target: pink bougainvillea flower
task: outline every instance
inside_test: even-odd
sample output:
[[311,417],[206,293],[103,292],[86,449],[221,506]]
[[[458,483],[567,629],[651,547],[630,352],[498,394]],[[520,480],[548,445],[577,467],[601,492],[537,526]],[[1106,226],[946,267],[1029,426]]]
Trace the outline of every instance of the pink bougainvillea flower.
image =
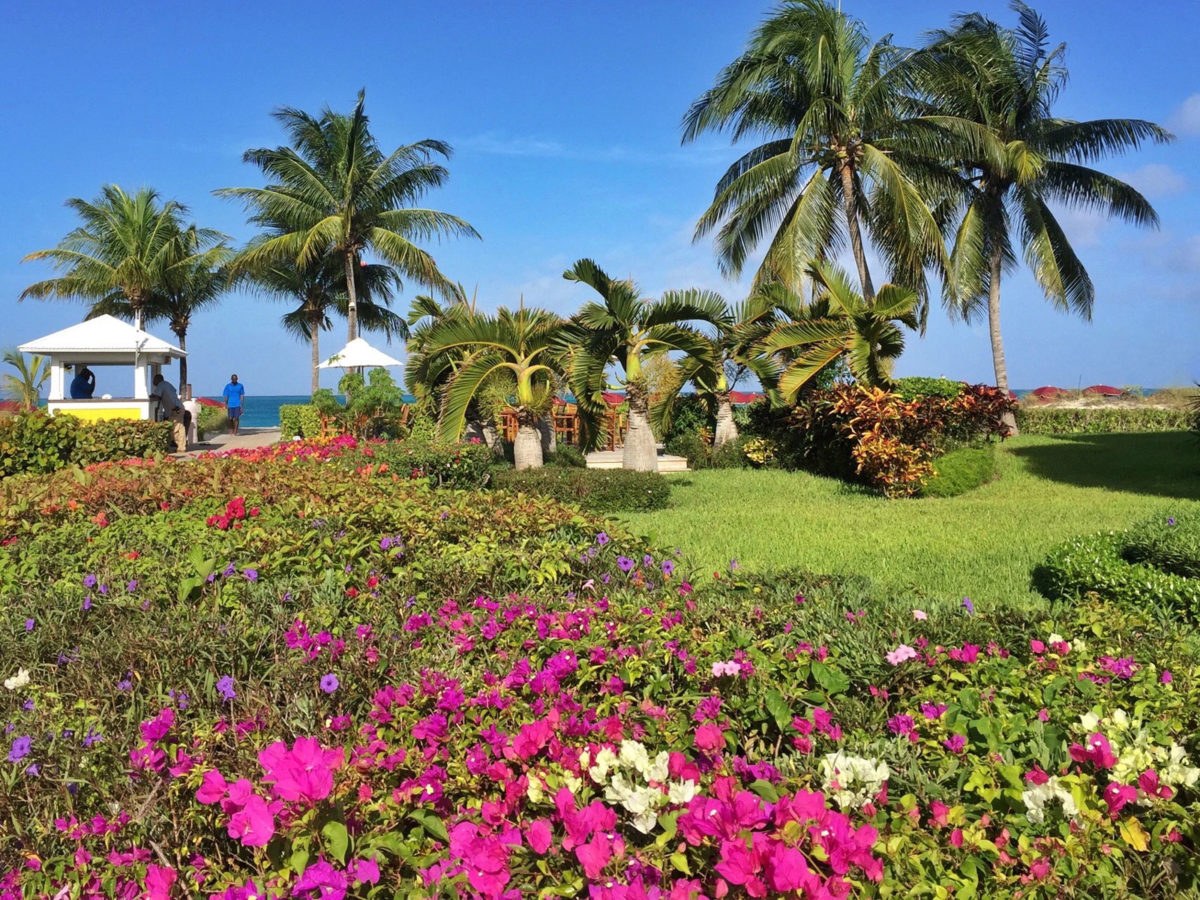
[[242,809],[233,814],[227,828],[230,837],[239,840],[247,846],[266,846],[275,834],[275,817],[263,798],[255,794],[250,797]]
[[955,828],[951,833],[949,840],[950,844],[956,848],[962,848],[964,841],[964,835],[961,828]]
[[225,796],[228,786],[224,778],[218,770],[214,769],[204,773],[201,785],[197,792],[196,797],[199,802],[206,805],[216,803]]
[[1070,758],[1078,763],[1089,762],[1101,769],[1111,769],[1116,763],[1116,758],[1108,741],[1103,734],[1097,732],[1089,735],[1086,747],[1077,743],[1070,746],[1069,751]]
[[575,849],[576,856],[583,867],[585,875],[590,879],[598,879],[613,856],[611,841],[602,833],[593,835],[592,839]]
[[177,874],[173,868],[148,863],[145,882],[146,892],[143,900],[170,900],[171,888],[177,878]]
[[1131,802],[1136,801],[1138,792],[1136,787],[1115,783],[1110,783],[1105,788],[1103,798],[1108,807],[1110,815],[1113,819],[1117,818],[1122,808]]
[[1169,799],[1173,796],[1174,792],[1172,788],[1168,786],[1160,784],[1160,780],[1157,772],[1152,769],[1148,769],[1139,776],[1138,786],[1143,792],[1149,796],[1164,799]]
[[525,837],[531,849],[539,855],[544,855],[550,848],[552,841],[552,835],[550,823],[547,819],[538,819],[528,824],[525,829]]
[[344,752],[341,747],[324,751],[316,738],[298,738],[290,751],[284,742],[277,742],[260,751],[258,759],[265,772],[264,781],[274,782],[274,791],[281,799],[314,804],[328,797],[333,787],[333,772],[344,763]]
[[352,860],[347,868],[347,872],[356,883],[378,884],[380,877],[380,871],[375,858]]
[[918,609],[914,609],[912,612],[914,619],[918,621],[924,621],[928,619],[928,615],[925,611]]
[[910,659],[916,658],[919,655],[915,649],[905,644],[901,644],[895,649],[886,655],[886,661],[895,667]]
[[966,738],[962,735],[955,734],[943,741],[943,745],[952,752],[956,754],[961,754],[965,751],[966,743]]
[[695,746],[706,753],[710,753],[725,749],[725,739],[721,728],[715,724],[707,722],[697,727],[694,738]]
[[303,897],[307,900],[343,900],[349,886],[349,879],[346,873],[335,869],[329,862],[321,859],[314,863],[310,863],[292,890],[292,897]]

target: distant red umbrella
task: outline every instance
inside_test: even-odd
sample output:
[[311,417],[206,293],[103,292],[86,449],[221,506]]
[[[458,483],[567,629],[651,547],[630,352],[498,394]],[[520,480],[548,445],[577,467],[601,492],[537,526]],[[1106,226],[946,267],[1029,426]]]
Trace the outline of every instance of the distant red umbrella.
[[1122,389],[1109,385],[1092,385],[1081,392],[1086,395],[1113,396],[1120,396],[1125,393]]
[[1014,391],[1010,390],[1008,392],[1008,398],[1014,401],[1018,400],[1018,395]]
[[0,412],[18,412],[23,408],[21,402],[10,400],[0,400]]
[[626,401],[626,395],[619,393],[606,391],[602,393],[603,398],[606,403],[612,406],[618,406]]
[[735,405],[743,405],[752,403],[763,398],[764,394],[761,393],[734,391],[730,391],[730,400]]
[[1044,386],[1036,389],[1031,392],[1032,395],[1041,399],[1051,399],[1065,395],[1069,392],[1064,389],[1053,386]]
[[225,405],[222,401],[201,397],[196,400],[200,405],[210,407],[222,407]]

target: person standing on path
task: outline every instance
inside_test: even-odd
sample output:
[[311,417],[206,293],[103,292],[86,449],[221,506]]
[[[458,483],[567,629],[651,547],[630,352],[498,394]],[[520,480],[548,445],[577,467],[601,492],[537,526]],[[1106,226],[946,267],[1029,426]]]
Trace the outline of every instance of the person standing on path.
[[187,443],[186,430],[184,423],[184,410],[175,389],[160,373],[153,377],[153,389],[150,396],[158,400],[157,417],[160,421],[170,421],[173,426],[173,437],[177,452],[181,454],[187,452]]
[[239,383],[237,374],[232,374],[230,383],[225,386],[223,393],[225,400],[231,433],[236,436],[239,432],[239,427],[245,393],[243,385]]

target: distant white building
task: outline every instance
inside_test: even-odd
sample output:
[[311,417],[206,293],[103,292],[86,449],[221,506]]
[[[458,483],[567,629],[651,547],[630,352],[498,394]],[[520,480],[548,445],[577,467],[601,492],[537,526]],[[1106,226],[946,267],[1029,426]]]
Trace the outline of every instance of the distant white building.
[[[187,355],[186,351],[112,316],[102,315],[19,346],[19,351],[49,357],[51,369],[47,409],[51,414],[64,410],[84,420],[121,419],[155,419],[155,401],[150,397],[151,381],[164,365]],[[68,392],[68,368],[85,365],[96,373],[96,396],[90,399],[71,399]],[[128,374],[114,371],[118,367],[133,367],[132,381]]]

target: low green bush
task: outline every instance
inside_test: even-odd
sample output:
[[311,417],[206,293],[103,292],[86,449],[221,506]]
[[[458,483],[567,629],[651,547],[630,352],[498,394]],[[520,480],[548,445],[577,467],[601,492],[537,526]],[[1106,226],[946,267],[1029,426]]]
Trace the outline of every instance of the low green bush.
[[684,457],[688,463],[688,467],[693,470],[706,469],[710,467],[711,446],[710,441],[711,433],[697,428],[692,430],[676,433],[664,444],[664,449],[667,454]]
[[430,486],[473,490],[482,489],[491,482],[496,472],[507,468],[506,464],[483,443],[464,443],[446,444],[416,440],[403,440],[371,445],[371,453],[376,463],[386,463],[400,475],[416,479],[426,479]]
[[996,474],[996,444],[988,444],[981,447],[967,447],[952,451],[934,461],[934,476],[921,488],[921,495],[928,497],[953,497],[974,489],[992,480]]
[[602,470],[553,467],[520,471],[507,470],[496,473],[493,481],[495,488],[555,499],[565,503],[575,504],[588,512],[609,513],[627,511],[647,511],[664,508],[669,501],[670,485],[664,477],[656,473],[621,470]]
[[1200,519],[1167,517],[1158,517],[1131,530],[1127,535],[1122,551],[1123,557],[1131,562],[1142,563],[1182,577],[1200,579]]
[[88,465],[100,462],[153,456],[168,450],[171,431],[171,424],[137,420],[105,420],[88,423],[68,414],[50,416],[41,411],[20,413],[0,420],[0,477],[26,473],[45,474],[70,465]]
[[[310,405],[294,404],[282,404],[279,409],[281,438],[287,440],[297,437],[305,437],[302,421],[301,410]],[[306,435],[311,438],[317,435]]]
[[911,400],[930,396],[952,399],[962,394],[966,386],[964,382],[941,378],[917,376],[910,376],[894,380],[892,384],[893,390],[905,400]]
[[570,446],[559,444],[555,452],[547,456],[544,461],[544,465],[568,468],[587,469],[587,460],[585,454]]
[[1017,426],[1021,433],[1045,435],[1158,432],[1162,431],[1185,430],[1192,426],[1187,410],[1130,407],[1126,408],[1044,408],[1023,404],[1016,411]]
[[214,435],[223,433],[228,430],[229,422],[226,411],[224,407],[213,407],[201,405],[197,423],[197,430],[199,439],[204,440]]
[[1147,552],[1138,562],[1139,550],[1151,545],[1162,549],[1162,544],[1149,539],[1142,543],[1146,525],[1127,532],[1109,532],[1075,539],[1056,549],[1033,571],[1033,586],[1050,600],[1072,600],[1092,596],[1130,608],[1144,610],[1166,618],[1182,616],[1192,622],[1200,622],[1200,579],[1184,576],[1153,564],[1163,557]]

